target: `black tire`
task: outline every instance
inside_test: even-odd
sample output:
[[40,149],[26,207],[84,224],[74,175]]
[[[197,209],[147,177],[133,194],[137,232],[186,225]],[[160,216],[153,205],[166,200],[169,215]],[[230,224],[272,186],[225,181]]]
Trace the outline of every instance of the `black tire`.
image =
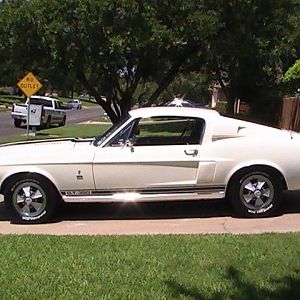
[[16,128],[20,128],[22,124],[22,120],[18,119],[14,119],[14,125]]
[[53,185],[45,178],[37,174],[28,173],[16,176],[11,180],[8,183],[4,190],[4,198],[5,204],[11,216],[11,221],[18,223],[26,223],[30,224],[39,223],[43,223],[49,220],[55,212],[59,203],[59,194]]
[[283,188],[280,178],[268,170],[260,169],[251,169],[253,168],[243,170],[234,175],[229,184],[227,191],[227,197],[235,210],[240,216],[247,217],[264,217],[272,215],[280,207]]
[[66,116],[64,116],[62,122],[58,125],[61,126],[65,126],[66,122]]
[[47,119],[47,121],[45,125],[45,128],[48,129],[51,127],[51,119],[50,115]]

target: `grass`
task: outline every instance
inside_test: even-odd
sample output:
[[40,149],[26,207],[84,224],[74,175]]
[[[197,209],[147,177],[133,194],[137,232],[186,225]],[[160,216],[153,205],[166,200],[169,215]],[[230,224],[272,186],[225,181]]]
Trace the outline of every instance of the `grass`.
[[300,287],[300,234],[265,234],[249,236],[217,235],[195,236],[178,236],[88,237],[22,236],[0,236],[0,293],[2,299],[145,299],[299,299]]
[[6,106],[0,106],[0,112],[5,111],[9,110],[8,109]]
[[[81,104],[85,107],[89,107],[93,106],[98,105],[96,101],[96,100],[85,98],[77,97],[77,98],[75,97],[74,99],[78,99],[83,103]],[[72,98],[69,98],[59,97],[59,100],[65,104],[66,105],[68,101],[72,100]]]
[[9,95],[0,95],[0,112],[2,111],[6,111],[11,110],[13,103],[16,103],[25,102],[24,97]]
[[91,137],[101,135],[105,131],[111,126],[110,123],[106,123],[108,124],[79,124],[69,125],[62,127],[54,128],[40,131],[38,136],[47,136],[72,137],[76,136],[77,137]]
[[53,128],[45,130],[38,131],[35,137],[30,136],[27,138],[25,129],[24,131],[24,135],[10,136],[0,138],[0,144],[30,140],[35,140],[55,138],[74,137],[81,137],[83,138],[88,137],[92,137],[100,135],[103,133],[111,126],[109,122],[106,124],[79,124],[69,125],[62,127]]
[[0,95],[0,103],[4,103],[5,105],[5,103],[11,105],[14,103],[25,102],[25,98],[22,96],[6,95]]

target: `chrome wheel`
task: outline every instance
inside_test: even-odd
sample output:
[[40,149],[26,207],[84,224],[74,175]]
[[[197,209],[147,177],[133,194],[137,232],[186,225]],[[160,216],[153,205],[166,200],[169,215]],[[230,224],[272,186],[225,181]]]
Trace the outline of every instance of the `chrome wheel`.
[[44,210],[46,206],[47,202],[47,198],[45,193],[43,189],[37,184],[33,182],[23,182],[15,188],[12,197],[12,201],[13,205],[16,210],[22,217],[33,218],[40,215]]
[[241,200],[245,206],[249,209],[254,210],[259,210],[269,206],[272,202],[274,198],[275,193],[275,189],[273,184],[268,177],[261,174],[254,174],[250,176],[245,178],[244,178],[240,185],[239,195]]

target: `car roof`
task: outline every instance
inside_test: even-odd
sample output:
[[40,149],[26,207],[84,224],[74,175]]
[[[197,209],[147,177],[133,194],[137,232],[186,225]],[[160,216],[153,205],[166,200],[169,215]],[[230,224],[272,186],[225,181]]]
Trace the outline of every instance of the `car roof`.
[[41,96],[35,95],[36,96],[32,96],[29,98],[37,99],[52,100],[58,100],[55,98],[53,98],[45,96]]
[[216,111],[212,109],[205,108],[183,107],[163,106],[165,107],[152,107],[140,108],[132,110],[129,113],[132,117],[137,118],[144,118],[158,116],[187,116],[191,117],[210,118],[216,118],[220,117],[220,114]]

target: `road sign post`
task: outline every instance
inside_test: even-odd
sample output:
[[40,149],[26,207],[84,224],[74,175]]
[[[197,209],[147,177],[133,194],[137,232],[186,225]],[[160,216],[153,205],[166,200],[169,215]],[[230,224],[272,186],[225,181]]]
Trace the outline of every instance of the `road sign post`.
[[27,130],[27,138],[29,135],[29,126],[30,110],[30,97],[27,97],[27,120],[26,124],[27,128],[26,126]]
[[41,82],[33,75],[34,74],[30,72],[22,78],[17,84],[18,86],[27,97],[27,104],[28,102],[27,109],[27,138],[29,134],[29,130],[30,110],[30,97],[38,91],[42,86]]

